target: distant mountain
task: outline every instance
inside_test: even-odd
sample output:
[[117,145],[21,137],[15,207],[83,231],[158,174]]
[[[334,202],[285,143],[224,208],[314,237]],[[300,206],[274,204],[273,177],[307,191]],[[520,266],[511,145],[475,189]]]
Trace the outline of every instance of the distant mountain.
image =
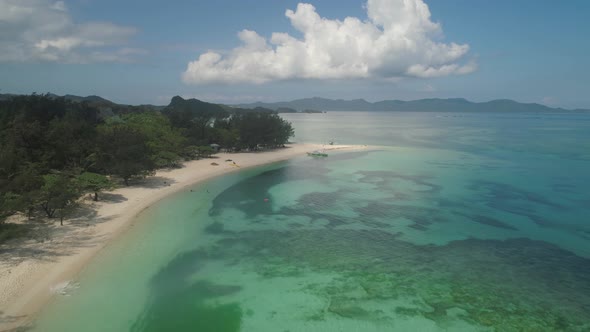
[[[54,98],[62,98],[75,103],[84,102],[100,110],[100,116],[104,118],[119,114],[123,114],[138,111],[144,111],[148,110],[153,111],[161,111],[166,106],[144,105],[133,105],[119,104],[95,95],[85,97],[67,94],[68,95],[60,96],[52,93],[48,93],[47,96]],[[18,96],[17,94],[0,94],[0,101],[9,99]]]
[[108,104],[115,105],[115,103],[111,101],[98,96],[92,95],[93,96],[82,97],[68,94],[64,96],[63,97],[67,100],[75,102],[84,102],[102,104]]
[[[219,104],[210,103],[196,99],[185,99],[179,96],[173,97],[168,106],[158,106],[149,104],[135,105],[119,104],[99,96],[94,95],[85,97],[67,94],[68,95],[61,96],[51,93],[45,94],[52,98],[63,98],[69,101],[77,103],[85,102],[99,109],[103,117],[109,117],[114,115],[123,114],[140,111],[162,111],[164,112],[173,110],[177,112],[185,112],[197,116],[217,113],[222,114],[229,112],[255,112],[278,113],[275,110],[262,107],[244,108],[235,107]],[[7,100],[11,98],[19,96],[18,94],[0,94],[0,101]]]
[[[321,113],[327,111],[359,111],[388,112],[392,111],[407,112],[529,112],[533,113],[566,112],[590,112],[590,109],[579,109],[569,110],[561,108],[553,108],[535,103],[521,103],[506,99],[501,99],[484,102],[472,102],[462,98],[436,99],[423,99],[411,101],[389,100],[371,103],[363,99],[347,100],[335,100],[317,97],[301,99],[288,102],[265,103],[261,102],[236,105],[226,105],[210,103],[195,99],[184,99],[178,96],[173,97],[168,106],[145,105],[132,105],[118,104],[96,95],[84,97],[67,94],[63,98],[75,102],[86,102],[100,110],[106,116],[146,110],[162,111],[166,109],[187,110],[191,112],[238,112]],[[19,96],[16,94],[0,94],[0,101]],[[55,94],[47,94],[55,98],[62,97]]]
[[425,99],[410,101],[392,100],[388,100],[372,103],[363,99],[349,100],[334,100],[315,97],[313,98],[300,99],[289,102],[263,103],[261,102],[236,105],[237,107],[246,108],[264,107],[275,110],[287,108],[293,109],[300,112],[310,109],[325,111],[363,111],[386,112],[392,111],[409,112],[534,112],[590,112],[590,110],[579,109],[573,110],[568,110],[560,108],[553,108],[543,105],[535,103],[521,103],[511,100],[504,99],[494,100],[487,102],[472,102],[462,98],[438,99]]
[[334,100],[316,97],[312,98],[301,99],[288,102],[264,103],[260,102],[249,104],[244,104],[236,105],[236,107],[247,108],[262,107],[275,110],[284,109],[292,109],[299,112],[302,112],[306,110],[331,111],[368,111],[372,110],[372,104],[362,99],[351,100],[349,101],[338,99],[340,100]]

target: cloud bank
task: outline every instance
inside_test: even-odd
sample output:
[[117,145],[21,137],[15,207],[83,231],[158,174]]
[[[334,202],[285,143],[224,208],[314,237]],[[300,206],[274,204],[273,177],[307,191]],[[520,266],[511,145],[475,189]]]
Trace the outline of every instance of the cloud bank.
[[312,4],[299,3],[295,11],[287,10],[285,14],[294,28],[303,35],[300,39],[285,33],[273,33],[269,40],[250,30],[243,30],[237,35],[243,44],[224,55],[213,51],[201,54],[197,60],[189,63],[182,77],[184,82],[190,84],[219,83],[262,83],[279,80],[300,79],[346,79],[371,78],[392,79],[402,77],[426,78],[471,73],[477,68],[475,63],[464,59],[469,50],[468,44],[444,43],[439,41],[442,37],[441,25],[431,21],[429,7],[421,0],[368,0],[366,7],[368,19],[364,21],[354,17],[348,17],[343,20],[333,20],[321,17]]
[[67,63],[112,62],[123,62],[128,61],[141,50],[122,47],[136,32],[135,28],[121,26],[107,22],[97,22],[75,23],[69,13],[66,4],[62,1],[38,0],[0,0],[0,62],[12,62],[43,61]]

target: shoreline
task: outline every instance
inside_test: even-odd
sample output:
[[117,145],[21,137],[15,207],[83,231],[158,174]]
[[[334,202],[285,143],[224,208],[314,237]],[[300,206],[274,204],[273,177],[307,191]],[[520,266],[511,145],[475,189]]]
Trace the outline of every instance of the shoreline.
[[[60,288],[75,279],[100,251],[132,227],[140,213],[162,199],[189,187],[213,178],[245,169],[287,160],[318,149],[332,150],[349,149],[364,149],[368,147],[357,145],[288,144],[287,148],[268,151],[239,153],[217,153],[214,158],[184,162],[182,169],[162,170],[133,186],[119,188],[99,195],[101,201],[95,202],[85,198],[82,210],[86,213],[64,221],[64,227],[55,222],[47,226],[47,238],[8,242],[0,246],[0,331],[9,331],[32,323],[35,317],[52,298],[60,292]],[[231,158],[236,164],[224,161]]]

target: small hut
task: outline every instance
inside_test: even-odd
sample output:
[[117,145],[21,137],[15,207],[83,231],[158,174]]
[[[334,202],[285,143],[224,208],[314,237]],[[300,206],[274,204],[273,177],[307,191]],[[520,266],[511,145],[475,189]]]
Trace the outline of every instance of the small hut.
[[217,144],[213,143],[214,144],[210,144],[210,146],[214,152],[215,153],[219,152],[220,146],[221,145]]

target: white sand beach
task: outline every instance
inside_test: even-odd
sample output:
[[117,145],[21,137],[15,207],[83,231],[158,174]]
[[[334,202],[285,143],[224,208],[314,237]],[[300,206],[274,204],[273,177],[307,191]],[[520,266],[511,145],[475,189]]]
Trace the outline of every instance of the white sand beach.
[[[362,149],[364,146],[325,146],[313,144],[293,144],[286,148],[272,151],[249,153],[221,153],[216,155],[216,159],[206,159],[188,162],[180,169],[158,171],[155,175],[144,180],[141,185],[120,188],[103,194],[104,200],[95,202],[90,199],[84,199],[83,207],[88,211],[83,216],[64,221],[64,226],[59,226],[59,220],[51,220],[44,237],[23,241],[14,241],[0,245],[0,331],[10,331],[31,321],[36,313],[51,300],[52,296],[75,278],[95,255],[115,238],[131,227],[139,213],[166,196],[208,179],[246,168],[289,159],[317,149],[333,150],[338,149]],[[236,164],[224,161],[231,158]]]

